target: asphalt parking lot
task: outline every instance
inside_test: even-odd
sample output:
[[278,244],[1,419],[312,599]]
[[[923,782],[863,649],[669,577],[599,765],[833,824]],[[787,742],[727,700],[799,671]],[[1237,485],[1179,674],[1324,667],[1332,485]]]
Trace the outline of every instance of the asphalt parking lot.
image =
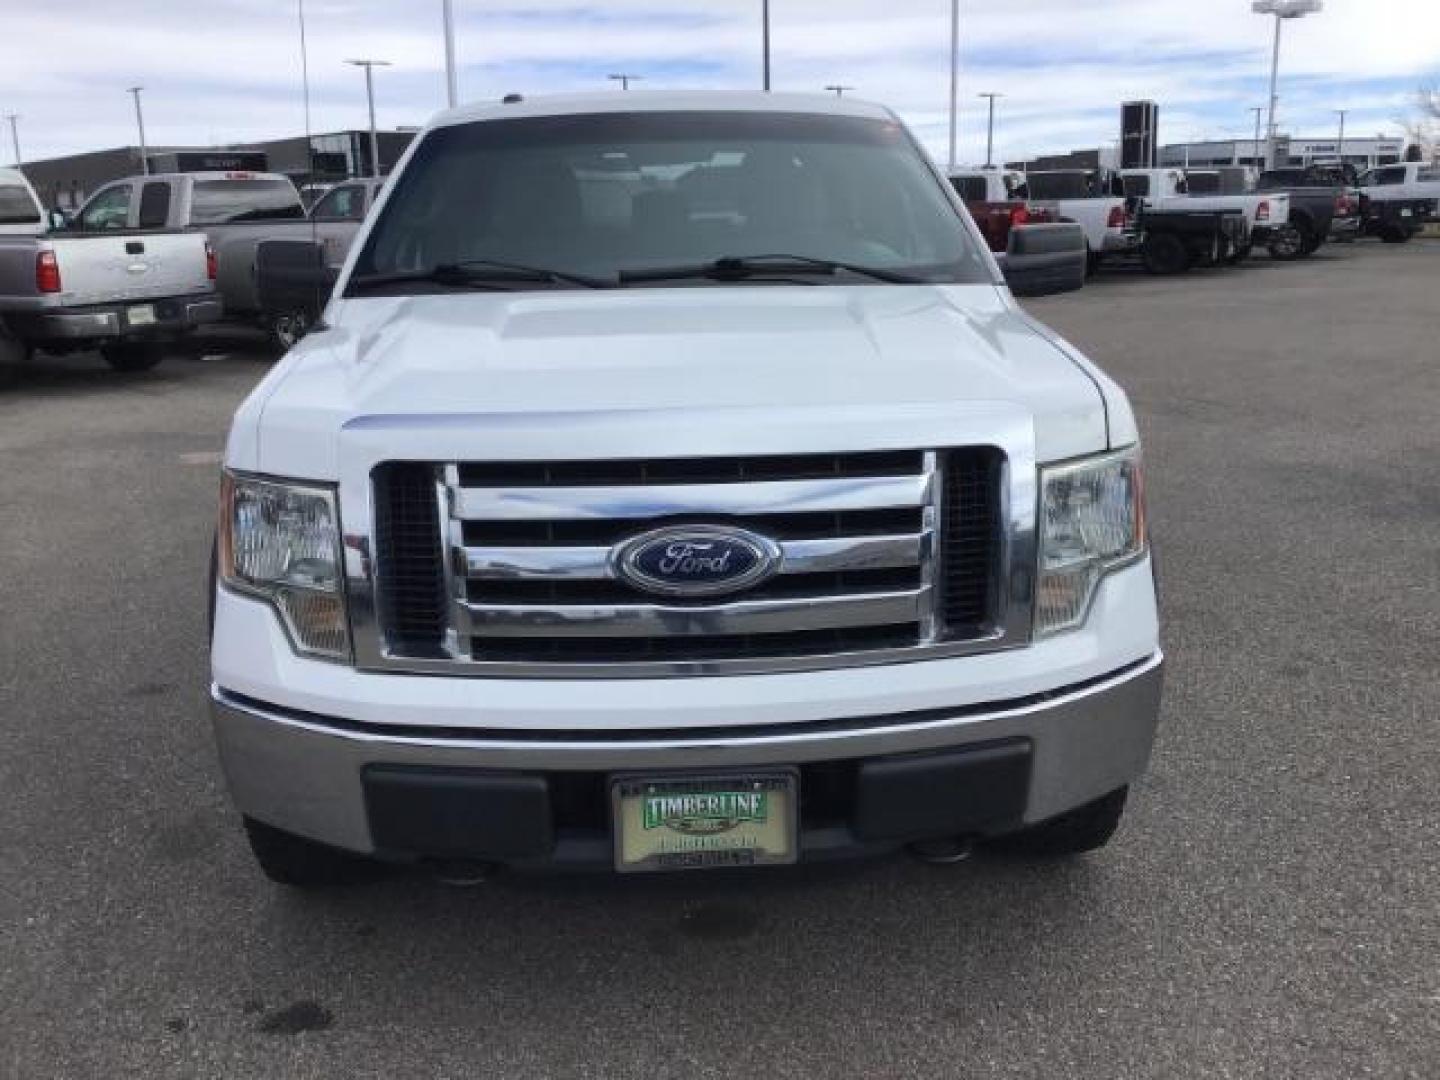
[[737,877],[501,881],[465,892],[407,875],[351,891],[302,897],[268,884],[254,868],[220,786],[205,714],[205,578],[221,445],[231,409],[269,366],[249,340],[220,338],[141,377],[118,377],[92,358],[58,360],[0,398],[0,720],[0,1077],[626,1076],[1433,1077],[1440,1074],[1440,628],[1440,241],[1401,246],[1332,246],[1304,265],[1268,262],[1163,281],[1123,271],[1031,308],[1086,350],[1133,394],[1146,440],[1153,536],[1161,559],[1168,679],[1161,743],[1118,838],[1101,854],[1059,865],[983,859],[941,869],[905,860]]

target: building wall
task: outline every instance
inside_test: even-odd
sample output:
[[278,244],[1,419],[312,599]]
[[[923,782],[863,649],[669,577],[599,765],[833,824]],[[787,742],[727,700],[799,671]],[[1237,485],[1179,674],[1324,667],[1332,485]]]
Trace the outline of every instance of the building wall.
[[23,164],[22,170],[44,204],[50,208],[75,209],[92,192],[110,181],[140,172],[140,155],[137,147],[123,147]]
[[[304,135],[219,148],[148,148],[151,160],[181,151],[216,149],[264,152],[268,158],[268,171],[283,172],[300,184],[311,179],[333,181],[371,174],[369,132],[353,130],[312,136],[313,156],[307,153]],[[91,194],[106,183],[142,172],[140,152],[137,147],[122,147],[23,164],[22,169],[44,204],[65,209],[76,209]],[[416,133],[410,131],[382,131],[377,133],[382,174],[392,170]]]

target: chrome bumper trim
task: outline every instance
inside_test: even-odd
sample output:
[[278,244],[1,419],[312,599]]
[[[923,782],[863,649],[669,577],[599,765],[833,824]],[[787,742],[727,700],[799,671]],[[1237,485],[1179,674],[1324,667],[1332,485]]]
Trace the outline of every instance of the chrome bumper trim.
[[537,732],[527,734],[386,731],[280,711],[238,699],[212,685],[212,714],[222,761],[232,795],[241,812],[297,834],[358,851],[372,851],[360,774],[367,763],[412,764],[462,768],[543,771],[610,771],[764,766],[924,752],[1018,735],[1034,742],[1034,764],[1025,821],[1041,821],[1132,781],[1145,769],[1159,713],[1163,660],[1159,651],[1138,664],[1088,684],[1043,698],[891,718],[875,717],[786,730],[784,726],[687,734],[676,732],[633,738]]
[[154,300],[138,300],[133,303],[117,304],[94,310],[32,313],[24,317],[28,334],[42,339],[63,340],[82,340],[145,335],[149,333],[201,325],[219,320],[224,312],[220,301],[212,299],[184,302],[179,318],[156,318],[155,322],[136,327],[130,327],[121,314],[129,307],[141,307],[170,302],[170,297]]

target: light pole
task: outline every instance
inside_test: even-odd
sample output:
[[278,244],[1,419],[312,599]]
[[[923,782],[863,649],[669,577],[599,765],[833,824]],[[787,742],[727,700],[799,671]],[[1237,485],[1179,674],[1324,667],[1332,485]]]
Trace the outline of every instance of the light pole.
[[622,90],[628,90],[630,82],[635,81],[642,81],[644,77],[642,75],[625,73],[617,73],[606,76],[609,80],[621,82]]
[[764,92],[771,92],[771,37],[770,4],[769,0],[762,0],[762,39],[763,69],[762,84]]
[[455,108],[458,102],[458,84],[455,60],[455,48],[452,0],[442,0],[442,10],[446,71],[447,104],[449,108]]
[[1252,0],[1252,12],[1267,15],[1273,15],[1275,20],[1270,81],[1269,112],[1265,161],[1266,167],[1275,168],[1276,121],[1278,68],[1282,22],[1288,19],[1297,19],[1323,10],[1323,0]]
[[21,165],[21,154],[18,136],[18,124],[19,114],[12,113],[5,116],[9,123],[11,131],[15,164],[17,168]]
[[1337,140],[1337,160],[1339,164],[1343,165],[1345,118],[1349,110],[1344,109],[1335,110],[1339,118],[1339,128]]
[[989,103],[988,111],[986,157],[985,168],[993,167],[993,141],[994,119],[995,99],[1004,95],[1000,93],[990,92],[977,94],[978,97],[988,99]]
[[950,49],[950,86],[948,166],[953,170],[956,166],[956,145],[958,102],[959,42],[959,0],[951,0]]
[[823,88],[828,91],[834,92],[837,98],[842,97],[844,92],[855,89],[854,86],[838,84],[828,84]]
[[1264,164],[1260,149],[1261,133],[1261,118],[1264,111],[1264,106],[1257,106],[1250,109],[1255,115],[1254,140],[1252,151],[1257,158],[1261,158],[1259,166],[1263,168]]
[[139,139],[139,146],[142,170],[142,174],[149,175],[148,156],[140,95],[144,88],[137,85],[126,90],[133,96]]
[[371,160],[371,175],[378,179],[381,174],[375,112],[373,84],[373,68],[377,66],[390,66],[389,61],[374,59],[349,59],[345,63],[363,68],[365,72],[369,120]]

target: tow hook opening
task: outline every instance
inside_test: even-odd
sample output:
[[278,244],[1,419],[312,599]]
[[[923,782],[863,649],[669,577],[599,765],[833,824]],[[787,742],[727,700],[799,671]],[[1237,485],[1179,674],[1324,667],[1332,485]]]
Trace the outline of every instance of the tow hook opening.
[[427,861],[426,865],[435,880],[442,884],[457,888],[474,888],[484,885],[496,876],[500,870],[498,864],[477,860],[455,859],[440,859]]
[[908,846],[908,852],[918,861],[932,865],[950,865],[965,861],[971,856],[975,848],[974,837],[958,836],[915,842]]

